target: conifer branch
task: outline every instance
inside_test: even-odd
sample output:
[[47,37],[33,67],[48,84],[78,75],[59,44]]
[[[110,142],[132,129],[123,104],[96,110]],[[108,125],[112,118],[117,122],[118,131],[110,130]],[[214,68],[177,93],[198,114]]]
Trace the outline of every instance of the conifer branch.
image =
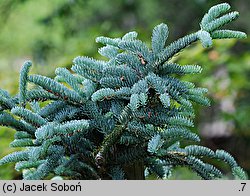
[[0,113],[0,124],[4,126],[10,127],[16,129],[18,131],[24,131],[31,134],[34,134],[35,130],[35,128],[29,125],[15,119],[14,117],[7,113]]
[[16,115],[21,117],[27,122],[35,126],[36,127],[42,126],[42,125],[46,124],[47,121],[44,119],[39,115],[30,111],[30,110],[19,107],[16,107],[12,109],[11,112]]
[[63,85],[47,77],[38,75],[33,75],[29,76],[29,81],[36,84],[40,86],[44,89],[58,97],[64,100],[68,100],[74,103],[84,103],[84,98],[80,97],[80,95],[76,92],[72,90],[70,90]]
[[84,94],[78,83],[78,79],[73,75],[65,68],[58,68],[55,70],[55,74],[62,77],[64,80],[66,82],[79,94],[84,97]]
[[28,73],[32,64],[30,61],[26,61],[22,67],[20,74],[19,87],[19,101],[21,106],[25,107],[26,103],[27,86],[28,80]]
[[9,109],[13,108],[15,105],[15,103],[9,98],[11,97],[5,97],[5,96],[0,94],[0,105],[2,109],[2,110]]
[[153,29],[152,38],[152,49],[155,54],[157,54],[161,52],[164,48],[166,41],[168,37],[168,28],[166,24],[162,23],[163,24],[158,25]]
[[228,30],[217,30],[215,31],[211,34],[211,37],[214,39],[221,39],[232,38],[243,39],[247,38],[247,37],[246,33],[240,31]]
[[[180,38],[165,47],[169,31],[167,25],[162,23],[156,26],[152,31],[151,48],[137,38],[137,32],[130,32],[119,38],[98,37],[96,41],[105,45],[98,50],[101,55],[108,58],[108,60],[98,60],[87,57],[78,57],[73,60],[72,72],[64,68],[57,68],[55,72],[57,76],[53,79],[38,75],[27,75],[31,66],[31,62],[25,62],[21,70],[19,84],[19,94],[13,97],[7,92],[0,89],[0,125],[13,128],[17,131],[10,146],[15,147],[22,147],[22,151],[11,153],[0,160],[0,165],[11,162],[16,162],[16,170],[23,170],[23,179],[45,179],[52,175],[61,175],[68,179],[125,179],[129,177],[128,171],[130,163],[141,171],[144,180],[144,169],[160,178],[168,177],[173,169],[178,166],[190,168],[204,179],[217,179],[224,176],[219,168],[207,163],[207,159],[217,159],[229,165],[236,179],[247,179],[247,175],[231,155],[223,150],[213,151],[207,147],[183,143],[183,141],[194,142],[200,142],[199,136],[191,130],[195,116],[193,103],[209,105],[209,100],[205,95],[208,89],[196,87],[193,83],[186,81],[176,75],[199,74],[203,69],[197,65],[181,65],[168,61],[176,54],[199,39],[203,47],[211,47],[214,39],[237,38],[246,38],[246,34],[239,31],[220,29],[238,17],[238,12],[228,12],[230,8],[229,4],[225,3],[213,6],[203,17],[200,24],[200,30]],[[36,88],[27,91],[27,82],[37,84]],[[31,110],[25,108],[27,103]]]
[[99,149],[95,157],[96,163],[99,167],[100,166],[106,162],[105,158],[111,147],[118,141],[119,137],[121,137],[122,133],[125,131],[124,126],[116,126],[114,130],[108,135],[105,138],[100,147],[100,151]]
[[53,100],[57,100],[58,98],[57,96],[53,94],[46,91],[47,90],[39,89],[33,89],[27,92],[27,96],[26,97],[27,101],[31,102],[32,101],[42,101]]

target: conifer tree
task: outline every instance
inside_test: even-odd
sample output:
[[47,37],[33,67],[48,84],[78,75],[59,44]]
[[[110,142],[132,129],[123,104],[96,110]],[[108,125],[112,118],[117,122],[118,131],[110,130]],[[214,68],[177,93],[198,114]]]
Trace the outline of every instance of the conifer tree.
[[[145,175],[154,174],[160,178],[167,178],[177,166],[186,167],[194,171],[203,179],[219,179],[224,175],[220,169],[209,163],[209,159],[215,159],[226,163],[231,167],[234,178],[247,179],[246,174],[230,154],[222,150],[214,151],[206,147],[198,145],[200,137],[189,129],[194,126],[193,121],[195,117],[193,103],[209,106],[209,100],[205,96],[207,89],[196,86],[192,83],[181,79],[178,75],[195,74],[201,73],[202,69],[199,65],[180,65],[169,61],[172,57],[193,43],[199,40],[204,48],[212,46],[213,39],[239,38],[246,38],[246,33],[221,28],[239,17],[239,12],[228,12],[230,8],[229,4],[224,3],[212,6],[200,22],[200,29],[196,32],[185,36],[166,46],[169,30],[166,24],[159,24],[153,30],[151,48],[139,40],[136,32],[130,32],[119,38],[98,37],[96,41],[104,45],[98,51],[102,56],[107,57],[107,61],[84,57],[75,57],[71,70],[60,68],[55,69],[56,78],[50,78],[45,76],[28,74],[33,63],[26,61],[20,72],[19,93],[12,98],[7,91],[0,90],[0,125],[11,127],[16,130],[14,141],[10,143],[10,147],[23,147],[22,150],[10,154],[0,159],[0,165],[12,162],[16,162],[15,169],[23,172],[23,179],[47,179],[53,176],[60,176],[64,179],[145,179]],[[36,85],[32,88],[28,87],[28,83]]]

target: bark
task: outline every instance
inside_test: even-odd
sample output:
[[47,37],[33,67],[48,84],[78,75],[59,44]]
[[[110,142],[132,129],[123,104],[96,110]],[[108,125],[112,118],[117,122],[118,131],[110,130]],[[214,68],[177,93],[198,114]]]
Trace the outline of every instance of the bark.
[[143,161],[138,161],[132,164],[128,164],[124,166],[125,178],[128,180],[145,180],[144,170],[144,166]]

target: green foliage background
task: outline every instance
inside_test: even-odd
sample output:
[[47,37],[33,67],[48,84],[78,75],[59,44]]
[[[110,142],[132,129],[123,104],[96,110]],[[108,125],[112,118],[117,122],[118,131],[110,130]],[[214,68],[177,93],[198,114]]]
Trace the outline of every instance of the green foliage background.
[[[162,22],[167,23],[170,30],[170,42],[190,32],[197,30],[199,21],[205,12],[213,5],[224,1],[212,0],[185,0],[181,1],[167,0],[99,0],[35,0],[0,0],[0,87],[9,91],[13,94],[17,93],[19,71],[23,62],[28,59],[32,60],[35,66],[31,72],[50,76],[54,75],[54,69],[59,66],[70,67],[72,60],[75,56],[84,55],[100,58],[97,54],[98,44],[94,43],[95,37],[102,35],[112,37],[121,36],[129,31],[136,30],[142,40],[148,41],[153,27]],[[233,154],[241,166],[250,173],[250,123],[249,119],[250,111],[249,99],[250,95],[250,38],[242,41],[231,40],[225,41],[217,41],[213,48],[204,50],[200,44],[194,45],[180,55],[173,59],[181,64],[200,64],[203,68],[202,74],[187,79],[209,89],[209,96],[213,100],[211,109],[201,109],[197,107],[196,127],[202,128],[202,124],[206,122],[213,122],[219,119],[224,122],[233,122],[233,127],[231,135],[224,135],[209,137],[205,134],[203,139],[205,144],[213,149],[222,148]],[[250,4],[245,0],[231,1],[226,2],[230,3],[233,9],[240,12],[240,18],[232,27],[250,34],[249,12]],[[0,128],[0,158],[12,151],[8,146],[12,140],[14,131],[6,128]],[[15,172],[13,164],[0,167],[0,179],[20,179],[20,174]],[[234,111],[219,110],[217,106],[225,99],[233,96]],[[172,179],[197,179],[188,170],[180,170],[173,174]],[[223,77],[217,77],[221,67],[223,71],[227,84],[223,86]],[[216,118],[206,115],[217,113]]]

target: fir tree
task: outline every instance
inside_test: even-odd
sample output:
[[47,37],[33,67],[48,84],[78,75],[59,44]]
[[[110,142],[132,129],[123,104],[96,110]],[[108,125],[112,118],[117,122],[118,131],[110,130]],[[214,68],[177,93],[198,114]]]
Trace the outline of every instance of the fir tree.
[[[52,79],[41,75],[28,75],[32,62],[25,62],[20,73],[19,92],[16,96],[12,97],[5,90],[0,90],[0,125],[11,127],[16,130],[15,139],[9,146],[16,147],[23,147],[21,151],[17,151],[4,157],[0,160],[0,165],[12,162],[16,163],[15,170],[22,171],[24,179],[47,179],[50,175],[61,176],[65,179],[144,179],[146,174],[154,174],[160,178],[167,177],[177,166],[188,167],[204,179],[217,179],[223,176],[220,169],[209,163],[207,159],[216,159],[229,164],[235,177],[241,179],[247,179],[246,174],[230,154],[222,150],[213,151],[207,147],[196,145],[200,140],[199,136],[190,130],[193,126],[194,113],[193,104],[196,103],[208,106],[210,101],[204,96],[208,89],[197,87],[192,83],[183,80],[177,75],[196,74],[203,70],[199,65],[181,65],[170,62],[171,58],[183,49],[200,39],[203,48],[212,47],[212,39],[239,38],[246,38],[246,34],[242,32],[222,29],[223,26],[234,20],[239,16],[239,12],[228,12],[230,7],[226,2],[210,8],[201,21],[199,31],[183,37],[166,46],[169,31],[166,24],[157,25],[153,30],[151,48],[137,38],[137,32],[130,32],[119,38],[98,37],[96,41],[105,45],[97,51],[103,56],[107,57],[108,61],[98,60],[87,57],[78,57],[74,59],[71,70],[64,68],[56,68],[56,77]],[[35,88],[27,88],[28,83],[35,84]],[[184,140],[189,141],[188,145],[183,145]]]

